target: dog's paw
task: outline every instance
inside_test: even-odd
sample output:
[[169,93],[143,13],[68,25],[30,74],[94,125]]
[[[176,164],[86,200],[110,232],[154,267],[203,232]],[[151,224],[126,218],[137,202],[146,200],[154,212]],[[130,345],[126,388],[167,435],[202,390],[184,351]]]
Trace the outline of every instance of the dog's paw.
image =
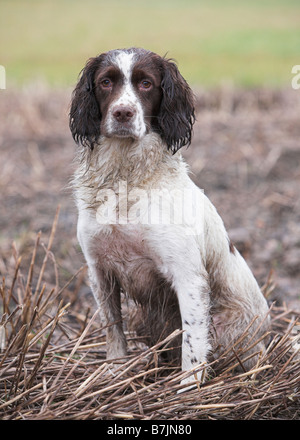
[[201,369],[201,371],[190,371],[189,375],[183,379],[182,379],[180,383],[181,387],[177,392],[178,394],[198,388],[205,382],[206,376],[206,369]]

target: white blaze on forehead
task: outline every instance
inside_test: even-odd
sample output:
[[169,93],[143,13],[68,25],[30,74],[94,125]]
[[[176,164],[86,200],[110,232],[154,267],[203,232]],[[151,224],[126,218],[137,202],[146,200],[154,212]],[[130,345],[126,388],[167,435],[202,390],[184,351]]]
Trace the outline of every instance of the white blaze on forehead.
[[123,86],[120,94],[112,104],[107,117],[107,127],[109,132],[113,135],[115,120],[114,122],[113,113],[118,106],[129,106],[135,110],[135,114],[132,120],[132,135],[133,135],[139,138],[146,134],[147,128],[144,119],[144,112],[140,101],[134,89],[131,81],[134,64],[134,53],[123,52],[121,50],[117,55],[114,61],[122,73],[123,77]]
[[132,72],[134,53],[121,52],[117,55],[116,60],[116,62],[120,70],[123,74],[124,75],[125,83],[131,82],[130,81]]
[[133,60],[134,54],[132,53],[121,52],[117,55],[116,62],[119,68],[123,75],[123,86],[120,97],[115,103],[115,105],[137,105],[138,100],[135,94],[132,86],[131,79],[133,67]]

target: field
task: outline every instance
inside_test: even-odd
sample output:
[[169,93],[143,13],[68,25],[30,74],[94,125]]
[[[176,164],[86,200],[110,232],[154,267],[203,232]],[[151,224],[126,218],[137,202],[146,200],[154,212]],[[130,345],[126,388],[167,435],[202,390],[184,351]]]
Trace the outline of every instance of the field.
[[[291,88],[291,66],[299,64],[299,7],[296,1],[178,1],[155,2],[131,1],[130,14],[126,3],[113,0],[108,4],[91,0],[84,2],[0,1],[0,42],[5,41],[0,50],[0,63],[6,67],[8,89],[0,91],[0,146],[1,150],[0,203],[0,420],[73,420],[78,419],[135,420],[213,420],[300,419],[300,377],[299,346],[300,310],[300,205],[299,200],[300,170],[300,91]],[[191,169],[191,176],[210,198],[222,216],[230,237],[251,267],[271,307],[272,328],[270,344],[254,369],[237,374],[230,363],[240,364],[240,348],[229,346],[226,356],[210,364],[209,382],[193,390],[179,394],[181,374],[178,368],[162,364],[158,357],[164,346],[147,347],[131,332],[126,333],[131,351],[123,366],[113,372],[105,359],[105,329],[101,328],[87,278],[85,263],[76,238],[76,211],[69,184],[74,168],[75,147],[68,128],[68,114],[72,87],[87,57],[109,48],[129,45],[147,46],[160,53],[167,52],[178,60],[182,72],[193,86],[196,96],[196,121],[192,145],[182,152]],[[126,324],[132,305],[124,298],[124,318]],[[126,30],[122,19],[128,17]],[[113,19],[109,7],[115,11]]]
[[145,0],[111,0],[107,2],[100,0],[87,0],[83,2],[76,0],[54,0],[50,1],[24,0],[1,0],[0,5],[0,63],[6,67],[8,84],[23,84],[34,79],[43,79],[55,85],[73,85],[76,81],[78,73],[88,58],[113,48],[136,46],[147,48],[162,55],[166,53],[177,60],[186,79],[193,85],[217,86],[222,82],[248,86],[255,85],[268,85],[275,86],[291,84],[291,66],[299,64],[300,30],[300,6],[297,0],[156,0],[149,2]]

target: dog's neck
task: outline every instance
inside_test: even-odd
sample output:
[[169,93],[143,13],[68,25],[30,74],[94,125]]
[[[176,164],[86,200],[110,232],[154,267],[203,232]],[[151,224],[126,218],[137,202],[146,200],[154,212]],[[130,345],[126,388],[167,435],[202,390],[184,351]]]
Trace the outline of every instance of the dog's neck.
[[174,155],[169,151],[159,135],[155,133],[150,133],[141,140],[110,138],[104,138],[100,139],[99,144],[91,151],[86,148],[81,149],[80,164],[74,177],[73,186],[80,198],[80,193],[84,193],[84,200],[88,197],[90,205],[93,206],[97,197],[98,191],[106,188],[118,192],[118,186],[121,181],[125,181],[128,188],[158,188],[164,180],[165,175],[170,179],[170,173],[178,174],[178,172],[185,164],[182,160],[180,152]]
[[98,189],[107,187],[113,188],[115,184],[121,180],[126,181],[128,186],[151,186],[156,183],[157,179],[161,180],[162,176],[167,166],[169,175],[171,169],[176,170],[177,164],[182,160],[180,153],[173,156],[161,139],[156,133],[150,133],[140,140],[113,138],[101,138],[99,143],[92,152],[86,148],[81,149],[80,165],[76,173],[82,182],[87,180],[93,179],[93,186],[96,185]]

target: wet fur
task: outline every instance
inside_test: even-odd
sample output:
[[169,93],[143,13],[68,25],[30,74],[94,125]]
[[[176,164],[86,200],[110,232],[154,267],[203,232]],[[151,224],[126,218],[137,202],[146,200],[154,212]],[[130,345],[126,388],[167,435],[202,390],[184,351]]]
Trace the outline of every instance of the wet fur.
[[[89,267],[89,275],[93,292],[101,311],[103,321],[107,326],[107,357],[111,359],[125,356],[127,351],[122,325],[120,290],[124,291],[140,306],[143,313],[143,332],[148,338],[148,344],[154,344],[180,326],[184,331],[181,341],[177,340],[174,345],[181,345],[183,349],[174,351],[175,359],[181,351],[181,369],[187,370],[207,360],[210,354],[216,356],[231,342],[237,340],[254,317],[258,317],[257,324],[262,323],[259,336],[266,330],[268,306],[247,264],[230,241],[221,218],[209,200],[188,176],[188,168],[178,151],[182,146],[190,144],[194,119],[193,94],[174,63],[151,52],[138,49],[113,51],[88,60],[73,94],[70,116],[70,127],[74,138],[81,146],[79,154],[78,167],[73,183],[79,215],[78,222],[78,238]],[[110,207],[104,195],[106,191],[112,191],[119,199],[119,211],[126,201],[122,199],[120,188],[121,182],[126,182],[128,193],[137,188],[147,191],[156,188],[169,192],[175,188],[182,192],[186,189],[200,201],[203,211],[192,234],[188,233],[191,227],[188,223],[176,225],[132,224],[100,224],[97,214],[102,206]],[[102,86],[95,78],[101,77],[101,69],[106,69],[110,62],[122,70],[121,62],[130,58],[132,72],[141,72],[153,81],[153,94],[140,92],[140,83],[121,81],[122,75],[114,73],[117,80],[109,95],[97,89]],[[138,131],[135,116],[127,122],[126,130],[133,135],[121,138],[117,123],[113,120],[117,136],[111,135],[112,112],[108,107],[104,112],[102,98],[112,107],[117,100],[136,112],[142,111],[144,118],[143,129]],[[119,84],[127,85],[131,98],[125,105],[120,98],[123,89]],[[216,329],[216,342],[209,337],[211,323]],[[261,341],[252,351],[264,349]],[[247,367],[253,365],[255,358],[244,363]],[[135,205],[135,200],[131,200],[130,208]],[[249,339],[255,328],[249,330]]]

